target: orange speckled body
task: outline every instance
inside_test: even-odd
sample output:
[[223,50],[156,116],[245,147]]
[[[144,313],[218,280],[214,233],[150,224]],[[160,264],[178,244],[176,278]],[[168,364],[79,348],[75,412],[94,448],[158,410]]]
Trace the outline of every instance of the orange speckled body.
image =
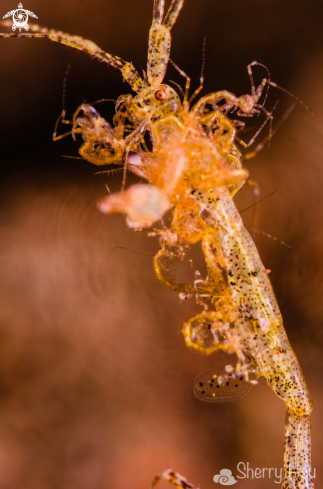
[[[236,142],[248,146],[237,138],[237,129],[243,127],[243,122],[229,119],[230,111],[234,110],[238,116],[251,116],[262,111],[267,115],[267,120],[273,117],[258,102],[266,85],[272,83],[265,79],[256,89],[253,83],[251,68],[255,62],[248,66],[252,87],[251,93],[240,97],[226,91],[218,91],[203,97],[191,108],[191,102],[202,88],[204,80],[189,100],[188,96],[190,79],[178,69],[186,79],[185,93],[182,101],[173,88],[163,83],[170,53],[171,31],[185,0],[173,0],[167,13],[164,17],[164,0],[154,0],[153,19],[149,40],[147,79],[142,79],[132,64],[105,52],[89,40],[33,25],[28,34],[0,34],[0,37],[46,37],[52,40],[86,52],[118,69],[137,95],[122,95],[116,102],[116,113],[111,124],[101,117],[95,108],[83,103],[75,113],[72,121],[65,120],[65,111],[61,117],[62,123],[72,125],[71,135],[80,134],[84,141],[79,151],[83,158],[99,166],[119,162],[149,183],[135,185],[106,197],[97,205],[103,213],[122,212],[127,215],[127,224],[134,229],[148,228],[161,220],[165,213],[171,209],[170,225],[155,229],[160,238],[161,248],[153,260],[157,278],[167,286],[180,294],[181,299],[193,298],[204,307],[202,312],[184,323],[183,332],[186,345],[197,352],[208,355],[220,349],[237,355],[238,363],[234,371],[248,382],[250,372],[266,378],[272,389],[285,402],[287,414],[285,432],[285,444],[283,489],[314,489],[311,473],[310,415],[312,404],[300,366],[287,338],[278,305],[267,274],[255,246],[242,221],[232,198],[244,183],[249,173],[243,168]],[[207,266],[207,275],[204,279],[197,270],[193,282],[182,284],[176,284],[172,263],[174,259],[183,261],[190,245],[200,242]],[[152,488],[163,478],[182,489],[195,488],[185,478],[170,469],[153,479]],[[7,26],[11,24],[6,21],[0,24]],[[65,136],[56,136],[55,130],[54,140]]]

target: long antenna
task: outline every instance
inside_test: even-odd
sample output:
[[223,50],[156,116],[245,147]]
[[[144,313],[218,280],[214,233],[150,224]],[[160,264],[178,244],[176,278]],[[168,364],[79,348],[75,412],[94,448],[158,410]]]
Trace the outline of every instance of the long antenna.
[[315,117],[321,124],[322,122],[316,115],[312,109],[304,103],[304,102],[291,92],[284,88],[271,81],[270,80],[270,85],[281,90],[289,95],[293,98],[307,110],[311,113],[311,115]]
[[204,37],[203,44],[202,66],[201,70],[200,83],[199,87],[198,87],[190,98],[188,102],[188,105],[190,105],[193,100],[203,88],[204,82],[204,77],[205,59],[205,53],[206,41],[206,37]]
[[65,104],[66,96],[66,92],[67,80],[70,68],[71,68],[70,64],[68,64],[65,72],[63,82],[62,101],[62,118],[64,118],[66,113]]
[[275,190],[268,194],[263,198],[259,200],[253,204],[239,211],[240,214],[256,206],[262,202],[266,200],[273,195],[283,187],[280,187],[276,189]]

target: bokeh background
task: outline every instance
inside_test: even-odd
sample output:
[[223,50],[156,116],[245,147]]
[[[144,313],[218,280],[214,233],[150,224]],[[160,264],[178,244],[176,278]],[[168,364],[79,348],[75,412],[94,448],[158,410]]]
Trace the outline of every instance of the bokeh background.
[[[61,111],[63,78],[67,65],[71,65],[66,87],[66,108],[72,114],[81,102],[116,97],[130,90],[117,71],[81,53],[46,40],[0,39],[1,104],[0,315],[0,487],[4,489],[65,489],[148,488],[153,475],[170,466],[204,489],[214,487],[213,475],[227,467],[237,476],[236,463],[243,462],[254,468],[282,468],[285,407],[266,385],[258,385],[244,400],[226,404],[206,404],[193,397],[193,383],[197,374],[235,361],[223,354],[205,358],[186,349],[180,332],[182,322],[200,309],[192,303],[180,303],[177,294],[166,289],[154,276],[151,256],[158,248],[158,241],[127,229],[123,216],[102,216],[96,209],[95,202],[106,194],[106,182],[112,191],[120,189],[121,177],[95,176],[97,168],[80,160],[62,158],[62,154],[76,156],[79,145],[69,137],[54,144],[51,139],[55,121]],[[323,485],[322,432],[323,212],[323,125],[301,107],[297,107],[273,138],[270,146],[247,163],[251,179],[259,184],[261,198],[279,188],[275,194],[243,215],[247,226],[277,237],[278,242],[258,233],[253,235],[273,284],[284,317],[287,333],[303,368],[314,401],[313,422],[313,465],[316,469],[316,487]],[[255,59],[269,67],[273,81],[298,95],[323,121],[323,3],[318,0],[187,0],[173,31],[172,59],[191,76],[193,88],[199,84],[203,40],[206,36],[205,92],[226,89],[238,95],[251,92],[246,66]],[[77,0],[49,2],[31,0],[23,6],[38,15],[40,24],[87,37],[107,50],[145,69],[152,0]],[[294,101],[285,94],[271,87],[267,106],[269,111],[278,99],[274,128]],[[239,479],[239,489],[279,487],[274,479]],[[240,210],[254,202],[252,187],[245,186],[236,200]],[[246,140],[256,132],[260,122],[254,117],[243,135]],[[16,7],[14,0],[1,2],[1,16]],[[166,77],[184,83],[171,66]],[[267,74],[259,67],[254,71],[257,84]],[[113,104],[102,106],[102,113],[111,118]],[[147,253],[141,254],[125,250],[121,246]],[[265,129],[257,141],[269,134]]]

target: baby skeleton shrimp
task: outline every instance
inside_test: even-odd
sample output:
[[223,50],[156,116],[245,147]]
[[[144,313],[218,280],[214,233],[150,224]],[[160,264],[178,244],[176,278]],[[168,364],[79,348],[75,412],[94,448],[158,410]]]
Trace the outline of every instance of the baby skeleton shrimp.
[[[158,279],[172,290],[179,292],[182,299],[193,297],[204,306],[204,310],[184,323],[183,332],[186,346],[207,356],[220,349],[237,355],[238,363],[233,373],[227,377],[227,386],[235,377],[243,380],[241,393],[247,393],[246,382],[255,382],[251,376],[263,376],[277,395],[284,400],[286,407],[285,443],[283,489],[313,489],[311,470],[310,415],[312,409],[312,402],[300,367],[286,335],[278,305],[268,277],[255,246],[245,227],[232,199],[245,182],[248,173],[242,166],[240,153],[237,148],[237,129],[243,123],[229,119],[229,112],[236,111],[243,116],[251,116],[261,110],[265,112],[268,120],[272,117],[259,102],[265,86],[272,83],[266,79],[255,89],[251,72],[252,63],[248,68],[252,86],[251,94],[238,97],[227,91],[218,91],[203,97],[191,108],[191,102],[202,88],[204,81],[189,99],[190,78],[177,68],[186,79],[185,93],[182,102],[175,90],[163,82],[170,55],[171,31],[185,0],[173,0],[164,17],[164,0],[154,0],[153,20],[149,35],[147,77],[142,79],[132,64],[106,52],[89,40],[30,24],[31,34],[0,34],[1,37],[47,37],[52,40],[86,52],[118,69],[137,95],[121,95],[117,101],[113,125],[103,119],[95,108],[88,104],[82,104],[75,113],[72,121],[65,120],[65,111],[61,117],[63,123],[72,124],[71,135],[81,134],[84,141],[79,151],[82,157],[97,166],[123,162],[125,168],[146,179],[149,184],[137,184],[103,199],[97,206],[103,213],[120,212],[126,213],[128,226],[135,229],[147,228],[161,220],[166,212],[172,208],[170,226],[164,225],[154,233],[160,236],[161,249],[154,258],[154,267]],[[172,263],[174,259],[183,260],[189,246],[201,241],[208,272],[204,280],[197,271],[193,283],[176,284]],[[170,469],[153,480],[153,488],[162,477],[181,489],[195,487]],[[200,399],[204,396],[196,383],[195,390]],[[213,388],[210,383],[207,394],[211,397]],[[10,26],[9,21],[3,21],[1,25]],[[203,381],[207,381],[208,375],[203,374]],[[55,129],[54,140],[64,136],[57,136]]]

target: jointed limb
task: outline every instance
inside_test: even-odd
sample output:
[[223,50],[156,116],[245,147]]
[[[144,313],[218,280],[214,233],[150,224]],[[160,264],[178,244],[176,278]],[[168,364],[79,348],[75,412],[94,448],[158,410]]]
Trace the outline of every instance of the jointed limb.
[[167,470],[166,470],[162,473],[154,478],[151,484],[151,489],[154,489],[158,483],[159,482],[164,479],[171,483],[172,484],[179,489],[198,489],[198,488],[189,482],[182,476],[178,473],[170,469],[169,469]]
[[181,284],[177,284],[175,280],[175,276],[172,261],[173,257],[171,252],[167,246],[165,246],[158,252],[154,258],[154,268],[157,278],[165,285],[172,290],[178,292],[183,293],[189,295],[194,294],[195,290],[193,284],[189,283]]
[[[145,86],[145,82],[140,77],[138,73],[132,64],[127,62],[116,56],[110,54],[102,50],[101,48],[91,41],[78,36],[71,35],[63,32],[45,28],[35,24],[29,24],[29,30],[35,33],[0,33],[0,37],[16,37],[39,38],[47,38],[55,42],[57,42],[82,51],[120,70],[124,78],[130,85],[135,92],[140,91]],[[0,21],[0,25],[11,28],[12,22],[8,21]]]

